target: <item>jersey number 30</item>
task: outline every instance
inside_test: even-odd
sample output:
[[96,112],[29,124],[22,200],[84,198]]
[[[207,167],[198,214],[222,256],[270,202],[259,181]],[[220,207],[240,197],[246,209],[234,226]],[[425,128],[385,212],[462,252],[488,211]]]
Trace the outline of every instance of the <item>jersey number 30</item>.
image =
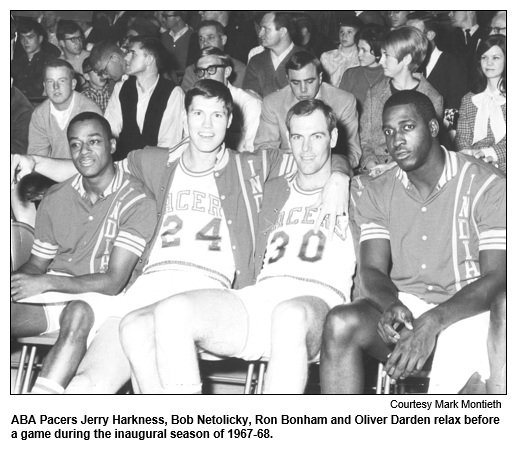
[[[221,238],[219,234],[221,222],[221,218],[214,218],[196,234],[196,240],[209,241],[209,251],[220,251],[220,244]],[[172,227],[161,235],[162,244],[162,248],[165,248],[180,245],[180,238],[175,236],[182,228],[183,222],[177,215],[173,215],[167,217],[164,223],[164,227]]]
[[[321,259],[326,241],[325,235],[320,231],[316,234],[311,230],[304,235],[302,245],[298,255],[301,260],[308,262],[314,262]],[[286,248],[289,243],[289,237],[284,231],[279,231],[273,237],[271,243],[279,242],[277,245],[276,252],[268,261],[269,264],[276,262],[284,256]],[[312,248],[316,250],[314,255],[308,255],[309,251],[309,244],[311,240],[313,241],[318,240],[317,246]]]

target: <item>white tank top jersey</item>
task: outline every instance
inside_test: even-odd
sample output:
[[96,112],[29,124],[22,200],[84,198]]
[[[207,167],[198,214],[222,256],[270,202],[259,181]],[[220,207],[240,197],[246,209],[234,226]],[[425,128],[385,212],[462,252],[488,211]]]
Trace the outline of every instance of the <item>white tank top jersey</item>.
[[[346,303],[350,301],[352,281],[356,263],[352,237],[349,229],[346,224],[342,227],[335,225],[334,240],[327,240],[329,220],[324,220],[317,235],[313,232],[314,224],[320,210],[311,207],[316,201],[321,190],[303,191],[296,185],[296,180],[291,180],[290,185],[290,196],[280,213],[277,221],[271,229],[262,269],[258,278],[258,282],[272,277],[290,277],[319,284],[328,288],[339,294]],[[311,294],[311,286],[308,293]]]
[[204,172],[196,173],[188,171],[181,159],[169,192],[159,235],[150,254],[144,273],[151,273],[156,271],[175,270],[200,272],[223,283],[225,287],[230,287],[234,278],[235,264],[228,229],[214,177],[214,168]]

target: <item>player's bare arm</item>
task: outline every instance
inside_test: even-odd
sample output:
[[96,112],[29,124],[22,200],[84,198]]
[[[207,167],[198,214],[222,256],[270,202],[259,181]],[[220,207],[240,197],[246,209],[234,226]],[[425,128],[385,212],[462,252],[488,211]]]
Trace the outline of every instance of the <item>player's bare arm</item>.
[[62,182],[78,173],[70,159],[61,159],[29,154],[27,155],[11,154],[11,188],[25,176],[33,172],[37,172],[57,182]]
[[412,332],[404,327],[400,333],[400,338],[390,358],[386,364],[385,370],[393,379],[404,378],[420,370],[434,348],[436,336],[442,331],[458,321],[468,318],[489,310],[492,302],[498,294],[504,292],[506,287],[506,250],[482,250],[479,254],[481,277],[469,285],[465,286],[450,299],[423,314],[414,321]]
[[[123,248],[116,246],[111,253],[108,270],[104,273],[99,273],[84,275],[76,277],[67,277],[48,274],[28,275],[21,273],[12,276],[11,281],[11,295],[15,301],[50,291],[57,291],[72,294],[79,294],[89,292],[94,292],[109,295],[117,295],[122,291],[128,282],[132,271],[136,264],[139,257],[135,254]],[[37,257],[36,259],[44,260]]]

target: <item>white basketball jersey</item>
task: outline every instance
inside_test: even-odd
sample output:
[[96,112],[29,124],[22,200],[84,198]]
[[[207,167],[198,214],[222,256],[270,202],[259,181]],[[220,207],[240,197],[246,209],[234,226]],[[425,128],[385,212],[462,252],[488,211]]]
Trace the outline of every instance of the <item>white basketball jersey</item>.
[[169,192],[159,235],[150,254],[148,263],[144,269],[144,273],[165,270],[176,270],[201,272],[222,282],[225,286],[230,287],[234,278],[235,264],[228,229],[214,177],[213,169],[200,173],[189,172],[181,159]]
[[311,207],[316,201],[321,190],[303,191],[298,187],[294,178],[290,184],[290,196],[280,213],[276,222],[271,230],[262,269],[258,278],[258,282],[269,278],[286,276],[323,285],[341,295],[345,302],[349,302],[353,276],[356,262],[352,237],[348,228],[342,233],[336,225],[333,240],[327,239],[328,233],[328,220],[323,221],[317,235],[313,230],[315,221],[320,210]]

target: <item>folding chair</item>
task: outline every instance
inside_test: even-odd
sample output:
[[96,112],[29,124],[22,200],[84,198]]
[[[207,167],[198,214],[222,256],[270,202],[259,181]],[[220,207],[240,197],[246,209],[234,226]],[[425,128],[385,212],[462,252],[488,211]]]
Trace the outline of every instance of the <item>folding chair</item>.
[[[247,366],[247,371],[245,377],[246,378],[234,376],[233,375],[216,373],[205,376],[205,378],[214,383],[221,384],[235,384],[244,386],[243,394],[251,394],[253,391],[257,383],[254,378],[255,368],[255,362],[249,362]],[[201,360],[209,362],[216,362],[230,360],[225,357],[221,357],[205,352],[200,352],[199,355]]]
[[376,394],[405,394],[409,393],[414,394],[426,393],[424,392],[407,392],[407,388],[412,386],[416,389],[419,387],[428,387],[428,376],[430,372],[429,370],[424,370],[415,375],[409,377],[403,380],[399,380],[392,386],[390,382],[391,378],[388,376],[382,376],[383,369],[384,365],[379,362],[378,369],[377,383],[376,390]]

